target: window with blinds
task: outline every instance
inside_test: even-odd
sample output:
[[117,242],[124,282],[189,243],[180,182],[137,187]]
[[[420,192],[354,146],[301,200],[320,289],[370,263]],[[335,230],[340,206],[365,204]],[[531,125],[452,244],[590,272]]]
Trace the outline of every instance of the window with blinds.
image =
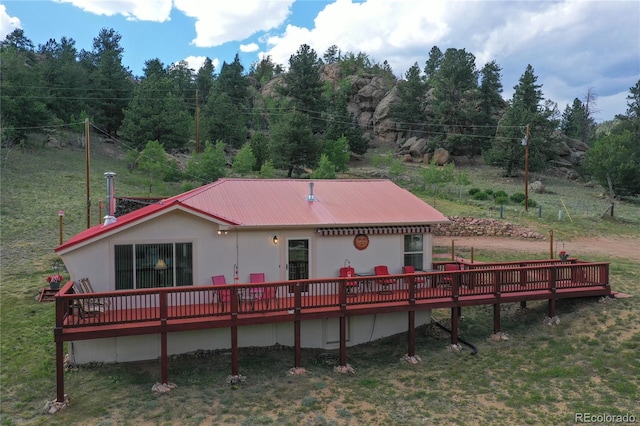
[[115,278],[116,290],[149,288],[193,285],[193,262],[192,243],[164,243],[160,244],[147,244],[115,245]]
[[409,234],[404,236],[404,266],[411,265],[417,270],[423,270],[423,255],[424,251],[423,244],[423,234]]

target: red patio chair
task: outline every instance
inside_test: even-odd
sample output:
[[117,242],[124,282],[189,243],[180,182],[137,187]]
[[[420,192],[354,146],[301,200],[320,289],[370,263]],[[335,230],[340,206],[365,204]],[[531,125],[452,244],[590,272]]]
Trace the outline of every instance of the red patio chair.
[[[384,288],[379,293],[390,293],[389,286],[395,282],[395,280],[391,278],[387,278],[383,279],[378,279],[376,282]],[[385,265],[378,265],[374,267],[374,272],[376,276],[390,275],[388,271],[388,267]]]
[[[224,309],[224,304],[230,302],[231,298],[231,291],[227,289],[228,290],[217,290],[218,301],[222,306],[223,311]],[[219,285],[226,285],[226,279],[224,275],[217,275],[212,277],[212,282],[214,286]]]
[[[461,270],[461,268],[459,264],[455,263],[448,263],[444,265],[445,267],[445,272],[453,272]],[[443,277],[443,283],[447,286],[451,286],[453,282],[453,276],[452,274],[448,274]]]
[[[252,293],[255,299],[264,300],[267,308],[269,308],[270,300],[275,300],[276,306],[280,306],[278,300],[276,297],[276,287],[267,287],[263,288],[254,288],[250,289],[250,293]],[[262,283],[266,282],[265,275],[264,273],[250,273],[250,283]]]
[[[403,273],[406,274],[415,274],[415,267],[412,265],[405,265],[407,266],[403,266]],[[421,285],[425,283],[426,281],[424,276],[418,276],[414,277],[414,283],[417,285]]]
[[[345,284],[347,292],[347,295],[351,296],[355,296],[357,291],[358,285],[358,280],[345,280]],[[339,271],[339,277],[355,277],[355,268],[348,266],[350,267],[341,267]]]

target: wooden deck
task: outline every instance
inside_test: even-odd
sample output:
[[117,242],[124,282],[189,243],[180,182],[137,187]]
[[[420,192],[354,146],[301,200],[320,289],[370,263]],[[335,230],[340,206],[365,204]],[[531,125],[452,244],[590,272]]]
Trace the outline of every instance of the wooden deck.
[[[167,382],[167,361],[166,334],[179,331],[218,328],[232,328],[232,374],[238,374],[237,327],[269,323],[294,322],[296,349],[295,367],[300,366],[300,321],[339,317],[342,337],[346,317],[394,312],[407,312],[409,316],[409,356],[415,352],[414,316],[416,311],[451,307],[453,326],[452,343],[457,343],[457,310],[463,306],[494,305],[494,333],[500,329],[499,304],[532,300],[549,300],[549,317],[555,316],[555,300],[565,298],[610,295],[608,263],[588,263],[571,259],[567,261],[546,260],[503,263],[460,263],[461,271],[443,272],[445,262],[434,262],[435,272],[381,276],[356,276],[358,287],[347,286],[347,280],[353,285],[354,278],[335,278],[220,286],[191,286],[83,294],[72,294],[73,282],[67,283],[56,296],[56,325],[54,335],[57,346],[58,396],[64,399],[63,382],[63,342],[111,337],[150,334],[161,334],[162,380]],[[268,287],[276,287],[276,298],[250,300],[265,291]],[[231,300],[226,303],[219,302],[217,294],[221,290],[231,290]],[[346,363],[346,342],[341,337],[340,358],[342,364]]]

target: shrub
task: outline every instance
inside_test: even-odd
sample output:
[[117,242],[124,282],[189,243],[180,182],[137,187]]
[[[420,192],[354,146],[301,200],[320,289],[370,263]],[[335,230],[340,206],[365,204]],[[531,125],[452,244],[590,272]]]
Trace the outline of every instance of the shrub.
[[[529,198],[527,205],[528,203],[528,207],[536,207],[537,205],[537,204],[534,200],[530,199]],[[520,203],[524,206],[525,203],[524,200]]]
[[479,191],[481,192],[475,192],[477,193],[473,194],[473,199],[476,200],[486,200],[489,198],[489,194],[485,193],[487,192]]
[[468,193],[473,196],[474,195],[479,192],[481,192],[482,191],[478,188],[472,188],[470,189],[469,189]]
[[521,203],[525,198],[525,194],[521,193],[515,193],[510,196],[510,200],[514,202],[515,203]]
[[507,204],[509,201],[509,197],[505,194],[500,194],[494,197],[495,204],[502,205]]
[[492,189],[485,189],[485,191],[483,191],[489,195],[493,195],[494,193]]
[[504,197],[508,198],[508,194],[503,190],[498,190],[493,194],[494,198],[503,197]]

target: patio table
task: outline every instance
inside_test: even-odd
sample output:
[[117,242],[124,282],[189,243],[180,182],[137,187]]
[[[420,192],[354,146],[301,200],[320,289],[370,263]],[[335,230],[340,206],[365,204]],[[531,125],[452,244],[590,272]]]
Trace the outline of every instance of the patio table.
[[359,280],[359,285],[362,285],[363,292],[365,286],[370,292],[371,290],[371,282],[372,280],[366,278],[368,277],[372,277],[376,276],[374,272],[359,272],[361,273],[355,272],[356,277],[360,277],[363,278]]
[[239,294],[241,301],[248,302],[253,311],[255,307],[254,304],[255,300],[259,300],[262,298],[264,290],[261,288],[243,288],[239,290]]

